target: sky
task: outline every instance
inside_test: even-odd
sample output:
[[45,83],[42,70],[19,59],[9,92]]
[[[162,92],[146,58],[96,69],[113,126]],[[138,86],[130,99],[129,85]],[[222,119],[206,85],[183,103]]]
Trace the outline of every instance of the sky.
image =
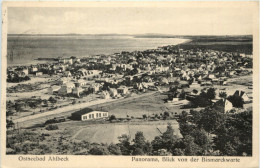
[[252,12],[245,8],[198,8],[169,8],[163,7],[159,8],[151,7],[117,7],[119,8],[105,7],[100,8],[94,7],[75,8],[53,7],[8,7],[8,34],[66,34],[70,33],[85,34],[140,34],[153,33],[179,35],[246,35],[253,34],[253,26]]

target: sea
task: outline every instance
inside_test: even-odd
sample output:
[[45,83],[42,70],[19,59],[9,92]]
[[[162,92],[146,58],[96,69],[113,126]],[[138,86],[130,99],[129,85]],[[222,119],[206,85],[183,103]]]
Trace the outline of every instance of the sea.
[[81,58],[88,57],[94,55],[104,54],[107,55],[124,51],[141,51],[149,49],[155,49],[161,46],[171,45],[175,45],[189,41],[188,39],[174,38],[137,38],[133,36],[119,36],[97,35],[99,36],[91,35],[77,35],[69,36],[61,35],[57,36],[53,35],[49,36],[43,35],[45,36],[27,35],[26,36],[20,35],[8,35],[7,42],[7,66],[22,65],[35,64],[39,62],[38,58],[52,58],[76,56],[77,58]]

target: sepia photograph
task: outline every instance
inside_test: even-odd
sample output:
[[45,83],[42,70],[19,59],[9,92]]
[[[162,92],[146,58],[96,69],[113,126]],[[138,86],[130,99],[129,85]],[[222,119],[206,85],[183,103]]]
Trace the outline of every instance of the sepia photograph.
[[201,162],[239,162],[235,159],[258,157],[254,151],[258,151],[258,140],[258,135],[253,134],[254,120],[258,126],[258,109],[253,107],[258,105],[258,87],[253,79],[258,80],[258,45],[258,21],[255,16],[259,10],[249,10],[258,8],[258,2],[241,3],[237,2],[199,7],[199,2],[186,5],[157,5],[140,5],[133,3],[129,6],[123,4],[115,5],[77,5],[71,7],[67,5],[40,5],[15,5],[5,6],[3,23],[6,27],[5,37],[6,49],[2,54],[2,89],[6,93],[2,95],[1,107],[3,127],[5,156],[19,156],[17,161],[67,161],[67,155],[82,156],[131,156],[131,162],[177,162],[175,157],[200,156]]

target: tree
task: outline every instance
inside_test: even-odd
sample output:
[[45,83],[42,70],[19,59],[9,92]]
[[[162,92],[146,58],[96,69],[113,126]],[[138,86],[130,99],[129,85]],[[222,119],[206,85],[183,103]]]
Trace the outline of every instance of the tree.
[[194,130],[191,134],[191,135],[194,139],[194,143],[195,143],[201,148],[201,152],[200,155],[205,155],[211,148],[212,150],[210,139],[208,137],[206,132],[202,129],[203,130],[195,129]]
[[94,146],[94,147],[90,149],[89,154],[94,155],[109,155],[110,154],[108,149],[106,148],[108,147],[102,146]]
[[51,96],[51,97],[47,100],[53,104],[57,102],[57,100]]
[[215,92],[215,88],[209,88],[207,91],[206,96],[207,94],[207,98],[211,100],[215,98],[216,94]]
[[109,118],[109,121],[112,122],[113,120],[117,120],[116,119],[115,115],[111,115]]
[[7,110],[6,112],[6,116],[12,116],[14,114],[13,110]]
[[179,148],[175,148],[173,151],[173,155],[176,156],[184,156],[185,154],[185,153],[184,149]]
[[227,96],[226,92],[220,92],[219,95],[219,97],[224,98],[228,97]]
[[185,145],[184,150],[185,156],[198,156],[200,152],[200,147],[194,142],[194,138],[192,136],[188,135],[184,137],[183,141],[184,147]]
[[177,140],[178,139],[176,135],[174,135],[174,130],[171,125],[172,124],[168,123],[167,129],[164,133],[163,132],[161,136],[156,136],[154,140],[152,141],[153,151],[157,153],[158,151],[158,150],[162,149],[166,149],[168,151],[172,151],[170,150],[174,147],[175,143]]
[[16,112],[20,112],[22,109],[22,105],[19,103],[15,103],[14,105]]
[[109,152],[114,155],[122,155],[122,153],[119,146],[120,145],[110,144],[108,148]]
[[124,134],[122,136],[118,137],[118,139],[120,143],[117,144],[120,148],[122,154],[125,155],[130,155],[131,149],[130,141],[130,137],[128,135]]
[[8,129],[9,128],[13,128],[15,124],[13,124],[15,123],[11,120],[6,119],[6,128]]
[[143,116],[143,119],[147,119],[147,115],[145,114],[141,115]]
[[228,115],[227,119],[225,120],[224,121],[222,126],[216,131],[215,132],[216,136],[214,139],[215,149],[220,151],[221,155],[237,156],[241,156],[245,155],[252,156],[252,111],[251,109],[240,113]]
[[144,133],[139,131],[135,134],[135,138],[133,140],[134,143],[132,147],[133,147],[133,153],[131,154],[136,155],[138,154],[139,156],[141,153],[145,154],[149,154],[151,151],[151,145],[148,141],[147,143],[146,140],[143,134]]
[[166,112],[166,110],[163,114],[163,116],[164,120],[170,117],[170,116],[169,112]]
[[139,148],[135,148],[133,152],[132,151],[132,155],[145,155],[144,151],[142,150],[144,149]]
[[199,127],[203,128],[205,130],[209,133],[215,132],[223,123],[225,120],[226,115],[223,113],[213,109],[209,108],[205,108],[204,110],[201,110],[201,114],[202,118],[201,119],[198,123]]
[[243,108],[243,106],[244,102],[242,97],[241,96],[233,95],[231,97],[230,95],[227,99],[232,103],[233,107],[242,108]]

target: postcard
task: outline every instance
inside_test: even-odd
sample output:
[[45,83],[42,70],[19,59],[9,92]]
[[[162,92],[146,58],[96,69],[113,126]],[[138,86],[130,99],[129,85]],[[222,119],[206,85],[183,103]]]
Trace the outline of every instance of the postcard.
[[58,167],[112,167],[157,167],[237,167],[254,168],[259,166],[259,24],[258,1],[207,2],[203,1],[181,2],[177,1],[165,2],[54,2],[42,2],[3,2],[2,7],[1,116],[1,168]]

